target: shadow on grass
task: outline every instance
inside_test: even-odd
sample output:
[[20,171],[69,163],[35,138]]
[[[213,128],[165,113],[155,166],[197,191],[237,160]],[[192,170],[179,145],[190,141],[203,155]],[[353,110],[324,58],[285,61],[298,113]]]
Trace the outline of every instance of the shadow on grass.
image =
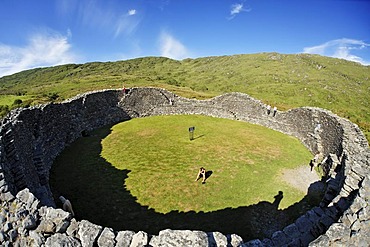
[[205,134],[201,134],[203,135],[199,135],[193,138],[193,140],[195,140],[201,138],[205,136]]
[[207,180],[213,173],[213,171],[206,171],[205,176],[205,180]]
[[124,181],[128,176],[129,170],[118,170],[100,156],[101,150],[101,140],[111,133],[110,126],[94,131],[90,136],[81,138],[71,146],[66,148],[65,152],[56,159],[50,173],[50,183],[57,206],[62,207],[58,198],[61,194],[69,199],[73,205],[77,220],[85,219],[103,226],[111,227],[115,230],[132,230],[136,232],[141,230],[153,235],[157,235],[159,231],[166,229],[189,230],[201,230],[207,232],[218,231],[224,234],[235,233],[242,237],[244,241],[257,238],[270,237],[273,232],[280,230],[293,222],[311,208],[319,203],[321,196],[316,188],[320,182],[312,184],[306,196],[299,202],[283,210],[277,209],[283,196],[282,190],[278,192],[273,203],[262,201],[254,205],[231,208],[210,212],[185,212],[172,211],[166,214],[158,213],[151,209],[136,202],[136,198],[131,195],[129,191],[124,188]]

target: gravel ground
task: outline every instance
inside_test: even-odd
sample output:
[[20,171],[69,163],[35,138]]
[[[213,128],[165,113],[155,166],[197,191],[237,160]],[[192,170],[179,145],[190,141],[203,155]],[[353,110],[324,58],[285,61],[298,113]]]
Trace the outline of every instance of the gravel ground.
[[300,167],[293,169],[287,169],[282,171],[282,179],[283,179],[292,186],[301,191],[305,193],[307,193],[310,185],[311,184],[315,182],[320,180],[320,179],[317,173],[313,170],[311,171],[309,166],[300,166]]

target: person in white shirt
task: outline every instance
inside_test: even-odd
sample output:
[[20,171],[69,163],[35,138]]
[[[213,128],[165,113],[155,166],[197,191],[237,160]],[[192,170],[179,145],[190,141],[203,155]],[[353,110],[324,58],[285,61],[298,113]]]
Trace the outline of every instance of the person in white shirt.
[[202,176],[202,183],[205,183],[206,177],[206,171],[204,167],[201,167],[199,170],[197,177],[195,181],[198,181]]
[[273,116],[274,118],[277,112],[277,108],[276,105],[273,109]]

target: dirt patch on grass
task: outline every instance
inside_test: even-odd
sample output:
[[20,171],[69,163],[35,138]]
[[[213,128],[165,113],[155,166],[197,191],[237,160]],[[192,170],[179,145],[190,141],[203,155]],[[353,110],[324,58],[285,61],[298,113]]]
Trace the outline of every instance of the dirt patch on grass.
[[295,188],[305,193],[307,193],[308,189],[310,185],[317,181],[321,180],[320,179],[317,173],[313,170],[311,171],[309,166],[300,166],[300,167],[293,169],[286,169],[282,170],[281,179],[282,179]]

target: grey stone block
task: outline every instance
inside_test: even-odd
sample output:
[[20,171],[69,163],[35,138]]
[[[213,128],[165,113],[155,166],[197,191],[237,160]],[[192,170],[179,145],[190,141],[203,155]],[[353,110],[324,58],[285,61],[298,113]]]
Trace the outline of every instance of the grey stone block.
[[316,239],[309,243],[309,247],[325,247],[330,246],[329,243],[330,245],[330,240],[328,236],[324,234],[325,235],[322,235]]
[[364,168],[358,163],[356,161],[353,165],[352,163],[351,170],[360,176],[363,177],[367,175],[366,173],[366,169],[362,169]]
[[55,229],[56,227],[52,220],[46,219],[48,220],[42,220],[36,229],[37,232],[45,234],[51,234],[55,233]]
[[271,238],[271,239],[275,246],[282,246],[286,244],[292,240],[286,236],[283,231],[276,231],[278,232],[274,232]]
[[33,230],[34,231],[29,231],[29,235],[30,241],[31,246],[35,246],[36,247],[41,246],[45,243],[45,239],[42,234],[39,233]]
[[85,245],[81,245],[81,243],[76,239],[70,236],[64,235],[66,234],[57,233],[53,235],[46,240],[45,247],[61,247],[59,246],[68,247],[78,247],[83,246]]
[[340,239],[344,239],[348,240],[350,236],[351,230],[349,227],[343,224],[339,223],[335,223],[331,225],[327,231],[326,234],[330,239],[331,241],[335,241]]
[[359,220],[356,220],[351,226],[351,230],[356,232],[360,230],[361,228],[361,224]]
[[324,214],[326,213],[322,210],[323,209],[319,207],[315,207],[311,210],[314,211],[318,216],[322,217],[321,216]]
[[358,213],[358,219],[361,221],[365,221],[370,220],[370,204],[369,206],[362,208]]
[[70,225],[67,227],[66,231],[67,235],[74,237],[75,237],[78,231],[79,227],[78,224],[79,224],[74,218],[70,221]]
[[295,247],[302,246],[301,240],[298,238],[293,240],[284,246],[288,247]]
[[102,230],[102,227],[98,225],[92,223],[86,220],[82,220],[79,224],[78,236],[81,242],[82,246],[87,247],[93,247],[96,242],[99,235]]
[[251,240],[247,242],[240,245],[239,247],[262,247],[266,246],[258,239],[254,239],[256,240]]
[[274,246],[274,245],[271,239],[267,238],[264,238],[262,241],[263,246],[266,247],[270,247]]
[[300,232],[303,233],[305,233],[309,231],[313,224],[312,223],[306,216],[302,216],[300,217],[296,220],[295,224]]
[[6,239],[6,235],[3,230],[0,230],[0,243],[4,243]]
[[115,241],[116,239],[116,247],[129,247],[131,243],[133,237],[135,233],[136,232],[130,231],[119,231],[117,235]]
[[114,247],[116,242],[115,241],[115,235],[112,229],[110,228],[105,227],[102,232],[99,238],[98,239],[98,246],[101,247]]
[[222,234],[223,233],[217,232],[209,232],[208,234],[207,232],[208,240],[208,246],[210,247],[214,246],[215,247],[222,246],[226,247],[227,245],[227,237]]
[[149,241],[148,234],[146,232],[140,231],[138,232],[132,236],[132,240],[130,246],[131,247],[140,247],[147,246]]
[[335,222],[331,217],[324,215],[326,216],[324,216],[320,219],[319,224],[321,224],[326,228],[330,227],[329,226]]
[[243,240],[239,235],[235,234],[230,234],[228,235],[227,236],[227,237],[229,245],[233,246],[233,247],[235,246],[239,246],[242,242],[243,244]]
[[313,224],[314,222],[314,224],[318,222],[320,218],[313,210],[309,210],[305,215]]
[[36,228],[37,227],[36,222],[36,220],[33,215],[27,215],[25,219],[23,221],[23,227],[28,230],[32,230]]
[[358,180],[353,176],[348,176],[345,181],[346,185],[347,185],[353,189],[354,190],[355,190],[359,188],[359,184],[360,180]]
[[283,232],[288,236],[291,238],[299,238],[301,234],[301,233],[298,229],[298,227],[294,224],[290,224],[292,225],[289,225],[283,229]]
[[9,231],[8,234],[9,238],[11,242],[15,242],[18,236],[18,231],[15,229],[13,229]]
[[3,227],[3,231],[6,233],[12,229],[13,229],[13,226],[11,222],[6,222],[8,223],[5,223]]
[[159,246],[179,246],[177,245],[192,246],[197,247],[208,246],[208,237],[206,233],[204,232],[199,231],[183,230],[172,230],[168,229],[159,232]]
[[300,241],[303,246],[308,246],[310,242],[311,242],[316,238],[309,232],[307,232],[300,237]]

